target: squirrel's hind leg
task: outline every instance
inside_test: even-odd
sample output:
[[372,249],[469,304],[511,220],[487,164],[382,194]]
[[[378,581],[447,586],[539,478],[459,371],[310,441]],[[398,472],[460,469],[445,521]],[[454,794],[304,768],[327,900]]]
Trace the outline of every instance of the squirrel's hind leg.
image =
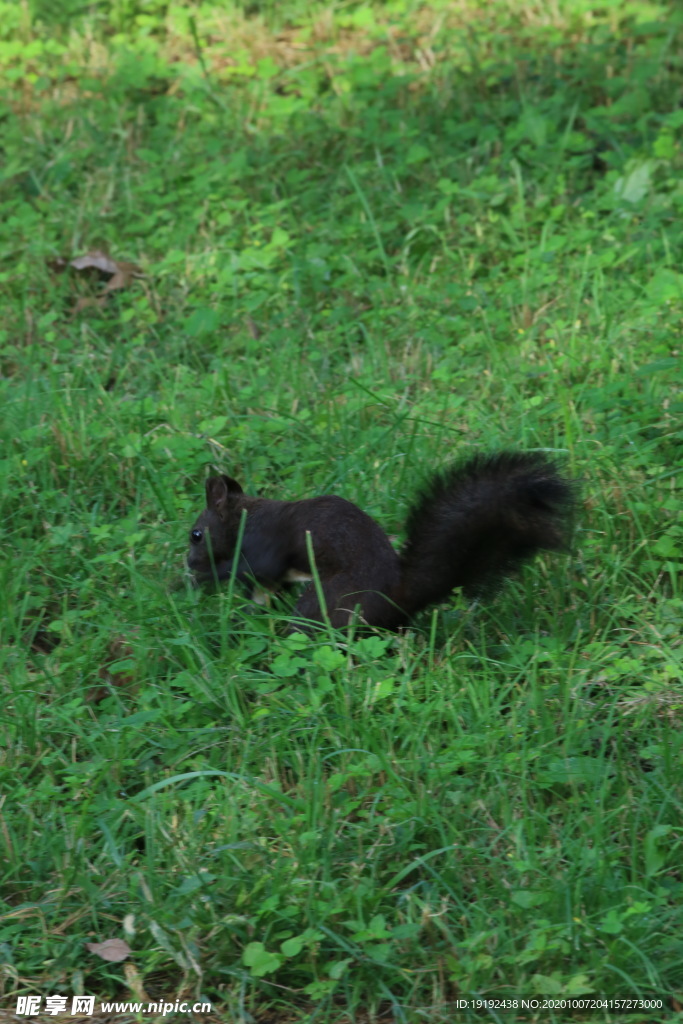
[[[358,583],[342,572],[324,582],[322,589],[327,616],[333,628],[346,629],[352,622],[356,622],[361,626],[395,629],[404,621],[404,615],[382,594],[374,590],[358,590]],[[315,586],[312,582],[300,596],[295,609],[297,616],[320,623],[325,622]]]
[[338,607],[342,592],[337,584],[337,576],[323,583],[322,590],[325,602],[325,615],[322,610],[315,585],[312,581],[299,597],[295,607],[295,614],[303,620],[309,620],[293,628],[293,632],[299,630],[310,633],[314,627],[310,623],[318,623],[323,624],[327,615],[331,624],[335,628],[347,628],[353,614],[353,606]]

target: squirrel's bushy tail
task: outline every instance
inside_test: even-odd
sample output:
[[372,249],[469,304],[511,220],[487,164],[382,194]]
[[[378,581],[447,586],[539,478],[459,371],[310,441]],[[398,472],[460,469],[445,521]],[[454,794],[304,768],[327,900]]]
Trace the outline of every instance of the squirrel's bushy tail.
[[504,452],[486,456],[476,456],[437,475],[428,485],[410,511],[406,524],[407,539],[401,554],[401,595],[398,604],[410,616],[431,604],[443,601],[456,586],[473,593],[491,586],[541,550],[564,548],[570,514],[575,501],[575,486],[561,475],[554,463],[541,453]]

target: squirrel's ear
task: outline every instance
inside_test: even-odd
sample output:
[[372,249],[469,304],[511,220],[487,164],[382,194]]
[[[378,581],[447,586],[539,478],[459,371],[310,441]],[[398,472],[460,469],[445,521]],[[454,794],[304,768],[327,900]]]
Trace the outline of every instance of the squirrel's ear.
[[224,483],[229,494],[242,494],[243,490],[240,484],[233,478],[231,478],[226,475],[222,475],[220,478]]
[[206,482],[206,501],[208,510],[212,508],[220,513],[224,508],[230,496],[243,493],[242,489],[238,482],[231,478],[225,475],[208,478]]

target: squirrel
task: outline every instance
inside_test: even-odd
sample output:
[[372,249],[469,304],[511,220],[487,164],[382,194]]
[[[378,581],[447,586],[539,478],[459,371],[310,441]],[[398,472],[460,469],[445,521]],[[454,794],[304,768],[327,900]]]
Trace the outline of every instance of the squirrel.
[[[328,621],[334,627],[345,627],[357,617],[366,626],[398,630],[424,608],[445,600],[454,588],[461,587],[469,596],[487,589],[542,550],[563,549],[576,496],[575,483],[561,475],[555,463],[541,453],[504,452],[475,456],[434,475],[409,511],[406,526],[407,538],[399,554],[379,525],[356,505],[338,496],[326,495],[293,502],[246,495],[237,481],[223,474],[206,480],[206,507],[191,529],[187,564],[198,583],[212,583],[232,577],[276,587],[295,577],[311,579],[310,549],[326,606],[322,609],[314,583],[309,584],[296,602],[295,614],[309,624]],[[234,563],[243,512],[246,516],[236,567]]]

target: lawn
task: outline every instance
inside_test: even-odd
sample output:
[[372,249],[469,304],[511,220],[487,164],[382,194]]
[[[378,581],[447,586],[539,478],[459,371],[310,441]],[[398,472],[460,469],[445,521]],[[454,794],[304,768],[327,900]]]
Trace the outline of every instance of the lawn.
[[[390,0],[374,3],[5,0],[0,3],[0,362],[2,519],[0,693],[0,1005],[12,1011],[24,995],[212,1004],[211,1019],[240,1024],[567,1021],[562,999],[587,1000],[571,1020],[644,1023],[683,1019],[683,717],[682,612],[683,14],[678,4],[640,0]],[[542,556],[486,600],[455,596],[399,635],[285,634],[287,606],[258,607],[235,585],[212,594],[192,588],[183,564],[208,473],[235,475],[249,493],[284,499],[335,493],[359,504],[394,536],[430,472],[464,455],[501,449],[548,450],[580,484],[581,498],[569,551]],[[88,946],[116,939],[124,960],[107,960]]]

